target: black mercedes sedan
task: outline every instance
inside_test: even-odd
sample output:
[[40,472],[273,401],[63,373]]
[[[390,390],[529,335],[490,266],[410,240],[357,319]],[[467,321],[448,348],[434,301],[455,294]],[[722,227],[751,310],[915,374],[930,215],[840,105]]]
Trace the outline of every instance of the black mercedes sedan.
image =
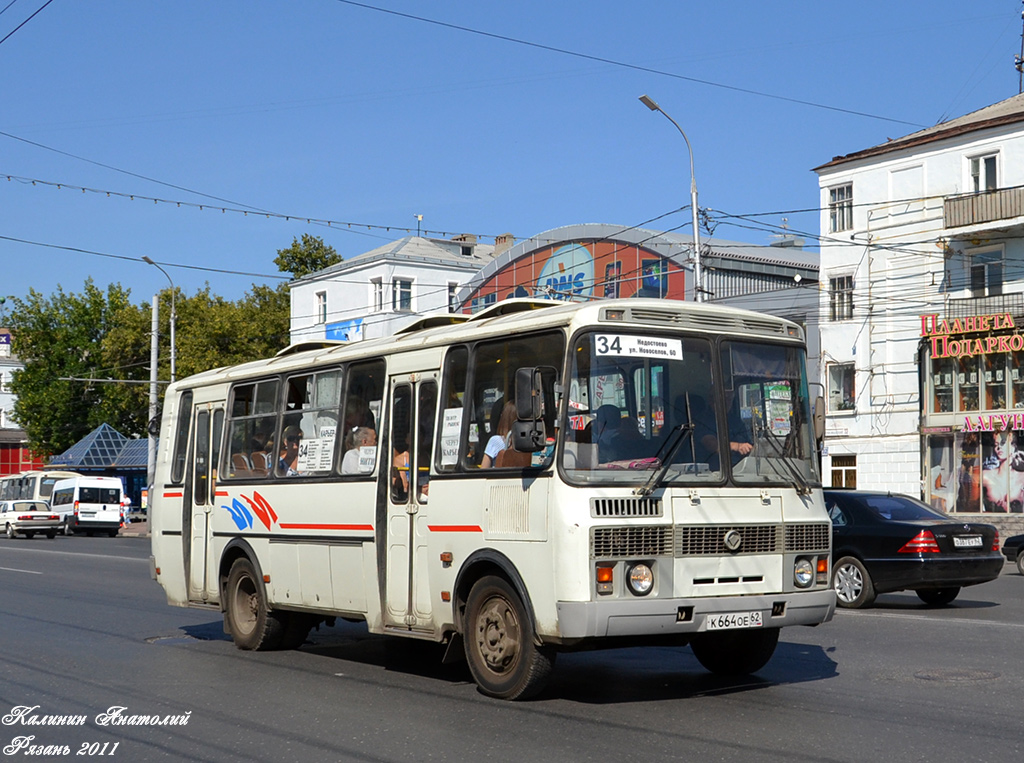
[[1019,572],[1024,576],[1024,534],[1009,537],[1004,541],[1003,548],[1003,554],[1009,562],[1015,563]]
[[947,605],[956,598],[962,587],[986,582],[998,577],[1004,563],[997,530],[993,525],[958,521],[935,511],[922,502],[909,496],[884,492],[826,489],[823,494],[833,525],[833,564],[832,579],[839,607],[858,608],[871,605],[877,594],[911,589],[928,605]]

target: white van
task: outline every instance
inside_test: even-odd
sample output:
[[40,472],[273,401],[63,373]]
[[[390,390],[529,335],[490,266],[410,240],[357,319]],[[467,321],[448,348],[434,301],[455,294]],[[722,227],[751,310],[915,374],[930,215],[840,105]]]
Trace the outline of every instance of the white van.
[[50,500],[50,508],[63,516],[62,526],[65,535],[81,532],[91,536],[96,532],[105,532],[112,537],[116,536],[122,524],[125,507],[122,481],[118,478],[80,476],[59,481],[54,485]]

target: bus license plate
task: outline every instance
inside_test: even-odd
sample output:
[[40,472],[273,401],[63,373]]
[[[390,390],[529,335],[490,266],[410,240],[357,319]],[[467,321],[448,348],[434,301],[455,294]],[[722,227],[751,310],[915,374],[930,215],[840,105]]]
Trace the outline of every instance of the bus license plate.
[[762,611],[749,611],[751,612],[728,613],[724,613],[707,616],[705,622],[707,631],[716,630],[748,628],[757,628],[763,626]]

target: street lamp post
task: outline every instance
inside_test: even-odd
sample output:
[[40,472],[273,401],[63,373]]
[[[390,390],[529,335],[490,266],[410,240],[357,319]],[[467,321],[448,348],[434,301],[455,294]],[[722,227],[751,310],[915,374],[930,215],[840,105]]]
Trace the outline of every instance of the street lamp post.
[[170,339],[170,381],[173,383],[176,379],[176,364],[175,330],[176,318],[175,293],[175,287],[173,281],[167,272],[157,263],[147,256],[141,256],[143,261],[155,267],[163,273],[170,283],[171,289]]
[[690,189],[693,233],[694,257],[694,288],[695,300],[699,302],[704,301],[704,294],[701,265],[701,249],[698,216],[698,200],[697,188],[694,171],[693,154],[690,143],[685,133],[678,123],[659,106],[655,101],[645,94],[639,97],[640,101],[651,110],[662,113],[676,128],[682,136],[688,149],[691,175],[691,185]]

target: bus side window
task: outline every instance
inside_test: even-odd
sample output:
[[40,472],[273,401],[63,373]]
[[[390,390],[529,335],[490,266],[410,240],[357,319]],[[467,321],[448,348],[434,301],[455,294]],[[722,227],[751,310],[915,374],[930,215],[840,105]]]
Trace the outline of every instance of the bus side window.
[[262,454],[273,452],[278,417],[276,402],[279,382],[275,379],[236,385],[232,390],[224,458],[219,473],[220,480],[266,478],[270,472],[267,460]]
[[385,374],[385,365],[382,359],[350,365],[347,370],[342,425],[340,470],[343,475],[367,479],[374,473],[378,460],[379,427]]
[[189,425],[192,417],[192,405],[193,395],[191,391],[187,391],[181,394],[179,401],[178,419],[176,428],[171,477],[171,481],[176,484],[180,484],[184,478],[188,444]]
[[[542,413],[548,437],[553,437],[556,414],[553,394],[555,381],[562,379],[563,359],[565,343],[563,334],[559,332],[522,336],[479,344],[474,348],[468,373],[472,386],[470,400],[472,423],[477,426],[479,451],[474,458],[466,458],[464,463],[468,469],[477,468],[484,456],[483,450],[493,438],[502,438],[507,433],[498,431],[504,405],[515,399],[515,374],[517,369],[525,367],[543,367],[548,369],[545,373],[545,396]],[[505,468],[521,468],[535,463],[531,454],[517,453],[507,455],[500,460]],[[496,463],[500,450],[490,458],[490,463]],[[538,456],[537,467],[544,464],[544,456]]]
[[472,422],[464,429],[464,406],[468,368],[468,349],[464,346],[456,346],[449,351],[444,363],[442,393],[443,411],[435,454],[435,467],[438,472],[454,472],[458,467],[461,453],[467,461],[472,462],[476,455],[476,450],[479,443],[479,433]]

